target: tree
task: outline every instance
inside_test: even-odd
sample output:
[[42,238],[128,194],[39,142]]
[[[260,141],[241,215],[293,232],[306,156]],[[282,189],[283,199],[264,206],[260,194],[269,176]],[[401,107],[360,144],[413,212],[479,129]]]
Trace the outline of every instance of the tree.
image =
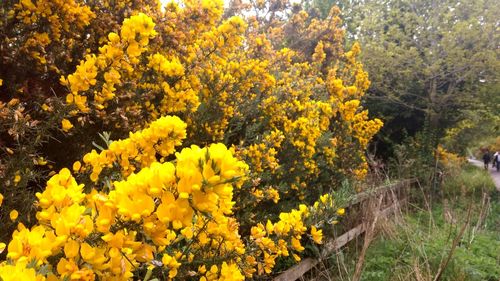
[[[430,148],[435,148],[439,137],[443,136],[444,131],[461,119],[459,112],[465,109],[470,108],[477,96],[477,91],[485,84],[494,84],[499,82],[496,76],[500,68],[498,46],[499,36],[496,30],[498,7],[493,1],[380,1],[370,3],[365,7],[367,15],[360,23],[359,37],[365,48],[363,60],[372,75],[372,85],[370,97],[394,104],[404,111],[413,111],[414,120],[420,123],[420,127],[425,128],[430,139]],[[420,114],[426,118],[414,118]]]
[[[359,40],[363,48],[362,61],[369,73],[372,83],[367,96],[367,108],[376,116],[383,116],[386,124],[378,138],[383,142],[399,142],[407,135],[412,135],[423,130],[429,142],[428,152],[431,152],[444,132],[465,117],[461,112],[473,109],[478,102],[478,92],[481,88],[499,83],[497,75],[500,68],[498,44],[500,39],[497,31],[499,7],[494,1],[428,1],[380,0],[378,1],[338,1],[347,11],[352,13],[348,19],[347,30],[348,38]],[[324,3],[333,4],[337,1],[312,1],[313,6],[324,10]]]
[[[481,87],[475,100],[476,101],[470,109],[464,110],[461,114],[461,119],[455,124],[446,130],[446,133],[443,139],[443,144],[452,151],[465,155],[469,153],[474,153],[483,145],[488,146],[488,142],[496,142],[500,135],[500,95],[498,95],[500,88],[499,84],[492,85]],[[497,143],[496,147],[491,147],[491,150],[497,151],[499,148]]]

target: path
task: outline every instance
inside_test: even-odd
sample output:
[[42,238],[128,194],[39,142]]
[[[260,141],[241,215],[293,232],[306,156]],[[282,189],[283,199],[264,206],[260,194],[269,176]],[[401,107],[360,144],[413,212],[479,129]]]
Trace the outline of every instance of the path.
[[[493,180],[498,191],[500,191],[500,172],[497,172],[495,168],[491,168],[491,163],[488,167],[488,169]],[[478,160],[472,159],[468,159],[469,163],[470,163],[481,168],[484,168],[484,166],[483,162]]]

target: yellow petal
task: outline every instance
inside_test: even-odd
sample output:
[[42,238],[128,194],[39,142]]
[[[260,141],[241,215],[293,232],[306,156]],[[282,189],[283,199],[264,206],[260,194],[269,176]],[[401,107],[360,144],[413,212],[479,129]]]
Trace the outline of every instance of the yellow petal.
[[67,258],[72,258],[77,256],[79,252],[79,243],[73,240],[71,240],[67,242],[64,247],[64,252]]

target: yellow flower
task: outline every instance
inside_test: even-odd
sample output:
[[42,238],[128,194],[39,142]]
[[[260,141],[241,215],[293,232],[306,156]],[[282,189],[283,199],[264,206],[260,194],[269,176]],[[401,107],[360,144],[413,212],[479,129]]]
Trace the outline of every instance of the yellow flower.
[[182,264],[177,261],[176,257],[173,257],[167,254],[164,254],[162,258],[162,261],[163,265],[169,268],[169,278],[174,278],[177,274],[177,270],[181,265]]
[[80,170],[81,166],[81,162],[79,161],[77,161],[73,163],[73,171],[76,173]]
[[58,263],[57,266],[57,272],[63,276],[72,276],[73,273],[79,270],[78,266],[73,259],[71,259],[61,258]]
[[18,184],[21,180],[21,175],[20,177],[19,173],[16,173],[15,177],[14,178],[14,184]]
[[37,165],[43,166],[47,164],[49,162],[42,157],[39,157],[39,158],[35,160]]
[[278,190],[277,190],[273,188],[269,188],[266,192],[268,197],[273,200],[273,201],[276,205],[280,199],[279,193]]
[[322,230],[317,230],[315,226],[312,226],[311,229],[311,235],[313,239],[316,244],[322,244],[322,240],[323,236]]
[[70,240],[68,241],[67,241],[64,247],[64,252],[66,257],[69,258],[73,258],[77,256],[79,252],[79,248],[80,246],[78,242],[74,240]]
[[49,208],[52,206],[59,208],[70,206],[74,203],[79,203],[83,200],[85,196],[83,193],[83,184],[78,185],[76,181],[72,176],[70,170],[64,167],[59,173],[51,177],[47,182],[47,186],[43,193],[36,193],[36,196],[39,200],[39,205],[43,208]]
[[64,132],[68,132],[72,127],[73,129],[73,127],[72,123],[68,120],[67,119],[63,119],[61,123],[62,123],[62,128]]
[[59,244],[60,240],[55,238],[52,232],[46,232],[45,226],[36,226],[29,230],[21,224],[18,225],[18,230],[14,231],[11,241],[8,246],[8,251],[7,258],[20,262],[27,261],[34,259],[41,261],[45,261],[52,253],[52,249],[56,248]]
[[300,240],[294,237],[292,237],[291,242],[293,249],[294,249],[299,252],[303,251],[304,250],[306,249],[301,245]]
[[17,219],[19,214],[17,210],[12,210],[9,215],[11,220],[14,221]]
[[241,273],[237,265],[233,263],[230,263],[229,265],[225,262],[223,262],[222,265],[219,280],[224,281],[240,281],[245,280],[245,278]]
[[42,281],[46,279],[43,276],[37,275],[35,269],[26,267],[26,262],[18,262],[12,265],[4,263],[0,264],[0,279],[4,281],[16,281],[20,280],[27,281]]
[[337,215],[341,216],[345,214],[345,209],[343,208],[341,208],[336,211]]

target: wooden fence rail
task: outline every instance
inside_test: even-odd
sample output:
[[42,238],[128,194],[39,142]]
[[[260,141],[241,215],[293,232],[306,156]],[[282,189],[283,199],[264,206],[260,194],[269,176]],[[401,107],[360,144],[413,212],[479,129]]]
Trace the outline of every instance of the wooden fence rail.
[[[327,242],[323,247],[320,258],[308,258],[304,259],[299,263],[290,268],[274,278],[274,281],[293,281],[298,279],[301,277],[315,266],[320,263],[322,257],[327,257],[344,246],[349,242],[365,232],[370,222],[364,222],[351,229],[335,239],[335,240]],[[348,208],[361,203],[371,198],[375,198],[378,196],[385,196],[386,192],[390,191],[394,194],[402,189],[411,187],[416,181],[416,179],[406,179],[390,184],[365,192],[358,194],[349,204],[346,208]],[[380,211],[379,216],[383,217],[387,216],[399,208],[403,204],[406,202],[407,198],[400,198],[396,200],[389,206]]]

